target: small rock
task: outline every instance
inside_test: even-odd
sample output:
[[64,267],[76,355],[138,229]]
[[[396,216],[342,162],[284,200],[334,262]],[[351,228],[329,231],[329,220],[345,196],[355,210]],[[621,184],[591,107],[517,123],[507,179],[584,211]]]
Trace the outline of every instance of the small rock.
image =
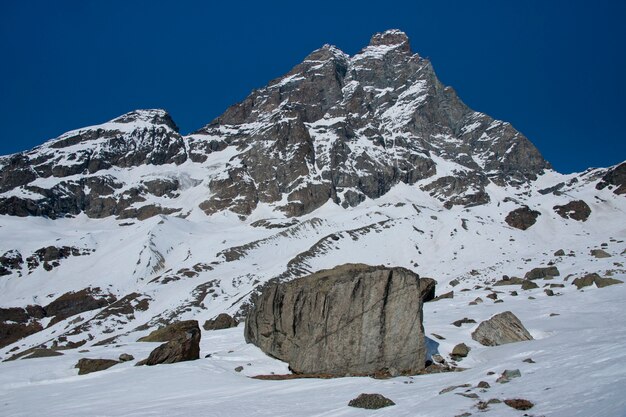
[[491,300],[496,300],[498,297],[496,293],[491,293],[487,295],[486,298],[493,299]]
[[447,393],[459,388],[469,388],[472,386],[469,384],[463,384],[461,385],[456,385],[450,386],[445,388],[439,392],[439,395]]
[[555,295],[553,291],[550,289],[545,289],[544,291],[547,296],[553,296]]
[[464,343],[460,343],[455,346],[452,351],[451,355],[452,359],[457,360],[467,357],[471,349],[466,345]]
[[370,394],[362,393],[356,398],[351,400],[348,404],[348,406],[359,408],[370,409],[378,409],[386,407],[396,405],[393,401],[387,398],[380,394]]
[[611,278],[604,278],[600,277],[595,280],[596,287],[601,288],[612,285],[619,284],[623,283],[623,281]]
[[440,363],[440,364],[445,362],[445,360],[441,355],[437,354],[433,354],[431,358],[432,358],[432,361],[436,363]]
[[468,412],[464,412],[464,413],[456,415],[455,417],[470,417],[472,414]]
[[461,327],[463,323],[464,324],[467,324],[476,323],[476,321],[472,319],[465,317],[465,318],[458,320],[451,324],[457,327]]
[[504,303],[504,300],[500,299],[498,299],[494,301],[494,304],[500,303]]
[[513,370],[505,370],[502,374],[496,381],[498,383],[507,383],[512,379],[516,378],[521,377],[521,373],[518,368]]
[[494,398],[489,400],[488,399],[487,404],[497,404],[502,403],[502,401],[496,398]]
[[453,280],[449,282],[449,284],[450,286],[454,287],[460,284],[459,280],[457,279],[453,279]]
[[473,393],[454,393],[457,395],[463,396],[467,398],[476,399],[480,397],[477,394]]
[[522,361],[526,363],[530,363],[532,364],[537,363],[531,358],[527,358]]
[[243,371],[244,367],[243,369],[243,366],[236,366],[238,367],[234,368],[235,372],[239,372]]
[[612,255],[601,249],[594,249],[590,251],[590,254],[596,258],[607,258],[612,256]]
[[74,367],[79,369],[78,375],[83,375],[108,369],[109,368],[121,362],[116,361],[108,359],[97,359],[82,358],[78,362]]
[[534,406],[535,405],[531,402],[527,400],[523,399],[507,399],[503,401],[508,406],[517,410],[528,410]]
[[124,362],[130,361],[134,360],[134,356],[126,353],[124,353],[119,356],[119,361]]
[[487,389],[491,387],[489,383],[485,381],[481,381],[477,384],[477,388]]
[[225,329],[235,327],[238,325],[238,321],[232,317],[228,314],[224,313],[220,313],[216,318],[209,320],[205,321],[203,328],[208,331]]
[[554,254],[554,256],[565,256],[565,253],[563,249],[561,249],[557,250]]
[[549,317],[550,316],[551,317],[558,316],[561,314],[557,313],[550,313]]
[[561,275],[559,271],[556,266],[549,266],[547,267],[542,267],[534,268],[530,271],[526,273],[524,278],[528,280],[535,280],[544,278],[549,277],[553,277]]
[[525,280],[521,287],[522,290],[528,290],[538,288],[538,285],[535,283],[529,280]]
[[431,333],[432,336],[439,340],[445,340],[445,337],[442,336],[434,333]]
[[516,291],[511,291],[510,294],[512,296],[518,296],[518,292]]

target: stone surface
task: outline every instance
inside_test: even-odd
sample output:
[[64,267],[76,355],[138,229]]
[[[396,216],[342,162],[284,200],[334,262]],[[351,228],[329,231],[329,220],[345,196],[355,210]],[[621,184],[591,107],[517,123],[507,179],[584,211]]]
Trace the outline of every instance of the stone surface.
[[606,258],[611,257],[611,254],[610,254],[602,249],[594,249],[590,251],[590,254],[596,258]]
[[533,210],[526,206],[521,207],[512,211],[506,216],[505,221],[509,226],[522,230],[526,230],[530,227],[535,224],[540,212]]
[[534,289],[538,288],[538,285],[532,281],[530,280],[524,280],[521,287],[522,290],[527,290]]
[[199,346],[200,338],[200,331],[198,327],[187,334],[186,338],[182,339],[175,339],[161,345],[153,350],[145,361],[145,365],[151,366],[161,364],[168,364],[199,359],[200,357],[200,350]]
[[471,349],[466,345],[464,343],[460,343],[455,346],[452,351],[451,354],[452,359],[457,360],[467,357]]
[[496,346],[509,343],[531,340],[534,339],[514,314],[508,311],[496,315],[487,320],[480,323],[477,329],[472,334],[472,339],[486,346]]
[[521,373],[519,369],[514,369],[512,370],[505,370],[496,381],[498,383],[506,383],[510,382],[511,379],[513,379],[521,377]]
[[108,369],[109,368],[121,362],[115,360],[105,359],[95,359],[83,358],[78,361],[75,367],[79,369],[78,375],[83,375]]
[[356,398],[351,400],[348,404],[351,407],[361,408],[368,409],[378,409],[386,407],[396,405],[393,401],[387,398],[380,394],[370,394],[362,393]]
[[591,213],[591,208],[582,200],[575,200],[561,206],[557,205],[553,207],[553,208],[558,215],[566,219],[573,219],[579,221],[586,221]]
[[216,318],[209,320],[205,321],[203,328],[208,331],[213,330],[217,330],[235,327],[238,325],[238,321],[232,317],[228,314],[224,313],[220,313]]
[[415,273],[403,268],[376,267],[359,264],[348,264],[285,283],[268,287],[256,300],[246,320],[245,337],[247,342],[255,344],[268,354],[287,362],[295,373],[315,373],[341,376],[349,374],[372,374],[393,369],[401,373],[414,373],[424,368],[425,362],[424,334],[422,324],[422,305],[419,278]]
[[130,361],[134,360],[134,356],[130,354],[129,354],[124,353],[119,356],[119,361],[124,362]]
[[581,289],[585,287],[591,286],[595,284],[597,288],[602,288],[607,286],[624,283],[623,281],[612,278],[604,278],[596,273],[592,273],[586,275],[582,277],[577,278],[572,281],[572,285],[576,285],[577,289]]
[[613,193],[620,195],[626,194],[626,163],[623,163],[613,168],[608,170],[595,187],[600,190],[610,186],[614,186]]
[[74,315],[87,311],[103,308],[116,301],[116,297],[110,294],[103,294],[100,288],[88,288],[75,292],[68,292],[59,297],[43,308],[47,316],[54,317],[51,322],[53,324]]
[[505,399],[504,402],[508,406],[517,410],[523,410],[523,411],[531,409],[534,405],[533,403],[527,400],[523,399]]
[[434,278],[420,277],[420,289],[422,300],[422,302],[426,302],[431,301],[435,298],[435,293],[437,282]]
[[524,278],[528,280],[544,279],[548,277],[553,277],[561,275],[558,268],[554,266],[549,266],[547,267],[540,267],[534,268],[530,271],[526,273]]
[[191,333],[200,332],[198,322],[195,320],[188,320],[186,321],[182,321],[176,322],[153,331],[148,335],[137,340],[140,342],[166,342],[181,339],[187,339],[188,334]]

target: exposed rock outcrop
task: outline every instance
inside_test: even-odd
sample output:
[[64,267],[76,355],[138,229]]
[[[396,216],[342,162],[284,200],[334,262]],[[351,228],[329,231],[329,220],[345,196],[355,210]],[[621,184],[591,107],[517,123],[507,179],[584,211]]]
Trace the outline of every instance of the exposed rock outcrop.
[[541,213],[535,210],[530,209],[527,205],[509,212],[505,219],[506,223],[510,226],[521,230],[525,230],[535,224],[538,217]]
[[591,209],[584,200],[576,200],[568,203],[564,205],[557,205],[553,207],[553,208],[558,215],[566,219],[570,218],[579,221],[586,221],[591,213]]
[[546,267],[540,267],[534,268],[525,274],[525,280],[531,280],[544,279],[559,276],[560,273],[557,267],[553,266]]
[[532,340],[533,338],[520,321],[512,312],[507,311],[496,315],[487,320],[480,323],[477,329],[472,334],[472,339],[486,346],[496,346],[509,343]]
[[259,296],[247,317],[245,331],[246,342],[255,344],[268,354],[289,363],[294,373],[309,373],[328,374],[337,376],[383,372],[414,373],[424,368],[425,358],[424,337],[422,323],[422,305],[419,276],[405,268],[392,268],[347,264],[286,283],[274,285],[268,288]]
[[626,194],[626,163],[623,163],[613,168],[608,170],[604,176],[601,179],[595,187],[600,190],[611,186],[615,187],[613,191],[614,193],[619,195]]

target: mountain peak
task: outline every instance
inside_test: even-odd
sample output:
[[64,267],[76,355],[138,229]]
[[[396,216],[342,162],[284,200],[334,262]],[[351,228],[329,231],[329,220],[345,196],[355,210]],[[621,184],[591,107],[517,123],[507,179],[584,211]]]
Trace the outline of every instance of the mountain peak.
[[177,132],[178,128],[172,118],[166,110],[160,109],[139,109],[127,113],[110,121],[113,123],[127,123],[142,122],[157,125],[165,125]]
[[407,52],[411,52],[409,40],[408,36],[402,31],[398,29],[391,29],[385,31],[381,33],[377,33],[372,36],[370,40],[369,46],[399,46],[401,50]]

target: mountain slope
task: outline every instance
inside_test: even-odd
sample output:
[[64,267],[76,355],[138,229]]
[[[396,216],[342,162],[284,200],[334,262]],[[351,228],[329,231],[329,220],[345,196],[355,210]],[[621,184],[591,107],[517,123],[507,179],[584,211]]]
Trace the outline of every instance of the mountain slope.
[[[531,142],[509,124],[470,109],[438,81],[429,61],[412,52],[406,35],[396,29],[372,36],[370,44],[352,58],[328,44],[308,55],[304,61],[194,133],[183,137],[170,116],[163,110],[137,110],[103,124],[72,131],[27,152],[0,158],[0,359],[19,359],[41,346],[66,353],[63,357],[12,361],[0,364],[6,409],[12,415],[98,414],[99,401],[68,412],[64,404],[48,397],[56,383],[74,391],[82,382],[70,366],[85,355],[115,356],[127,349],[140,360],[151,350],[136,340],[162,324],[185,319],[207,320],[225,312],[244,318],[252,296],[270,281],[291,279],[348,262],[402,266],[438,280],[437,294],[454,291],[454,297],[425,305],[425,331],[446,337],[434,342],[432,353],[449,354],[456,343],[466,342],[473,350],[461,365],[471,369],[460,373],[365,383],[400,400],[393,415],[455,415],[471,409],[473,403],[466,397],[437,395],[444,386],[478,381],[488,372],[523,366],[524,381],[493,389],[494,395],[530,395],[537,403],[537,413],[556,415],[619,415],[626,407],[619,394],[626,383],[626,371],[613,365],[626,355],[624,334],[618,328],[624,285],[577,290],[572,281],[589,273],[625,280],[626,164],[567,175],[554,172]],[[362,379],[274,382],[250,380],[232,371],[234,363],[253,363],[243,374],[286,373],[286,365],[266,358],[255,348],[243,345],[240,328],[203,335],[202,355],[214,355],[190,364],[169,365],[177,383],[171,398],[184,398],[190,389],[198,403],[175,407],[157,402],[172,415],[197,415],[207,407],[217,407],[223,415],[253,414],[260,396],[272,415],[291,407],[287,391],[297,392],[295,398],[308,404],[302,415],[355,414],[343,405],[364,384]],[[466,316],[481,320],[507,309],[514,310],[538,340],[490,349],[470,340],[471,326],[456,328],[449,323]],[[168,370],[131,368],[128,364],[91,377],[97,389],[132,386],[137,380],[168,378]],[[534,267],[556,265],[561,275],[531,290],[493,286],[504,275],[521,277]],[[559,382],[557,368],[578,366],[584,360],[566,350],[597,354],[592,366],[596,380],[564,372],[572,386]],[[120,392],[123,399],[111,413],[149,414],[150,384],[136,399]],[[194,383],[214,394],[237,398],[237,402],[200,398]],[[557,404],[573,402],[586,390],[595,394],[579,408]],[[301,390],[315,391],[330,401],[312,405]],[[530,355],[544,364],[534,369],[519,362]],[[43,396],[50,399],[20,407],[17,401]],[[604,310],[606,315],[594,333],[594,318]],[[241,399],[235,392],[254,392],[254,399]],[[95,393],[86,388],[77,395],[84,400]],[[602,249],[610,257],[597,257],[590,251]],[[502,407],[496,415],[515,415]],[[478,296],[484,302],[469,306]],[[497,300],[486,298],[496,290]]]

